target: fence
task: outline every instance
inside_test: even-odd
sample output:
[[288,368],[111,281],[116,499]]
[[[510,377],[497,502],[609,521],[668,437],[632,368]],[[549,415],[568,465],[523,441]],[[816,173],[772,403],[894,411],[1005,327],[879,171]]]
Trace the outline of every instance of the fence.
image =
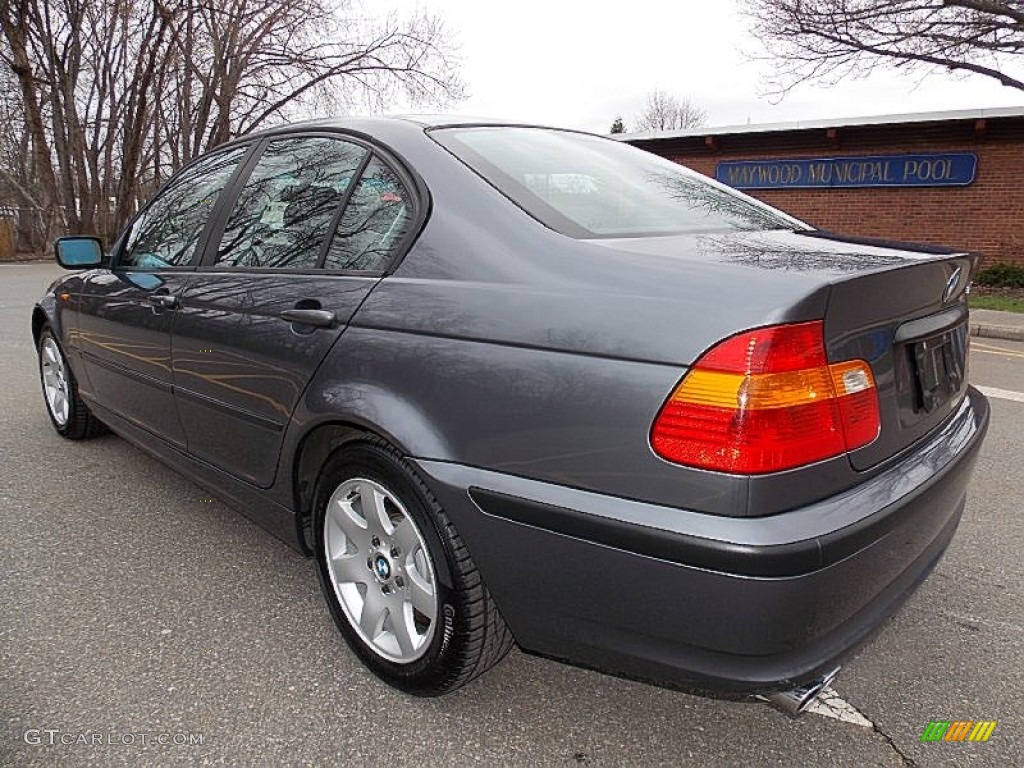
[[44,209],[33,207],[21,207],[0,205],[0,261],[22,260],[41,257],[46,249],[49,238],[47,213]]

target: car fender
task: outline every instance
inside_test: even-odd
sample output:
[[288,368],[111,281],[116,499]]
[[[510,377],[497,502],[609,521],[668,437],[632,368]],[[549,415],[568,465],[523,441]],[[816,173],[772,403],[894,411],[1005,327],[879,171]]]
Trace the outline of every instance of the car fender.
[[326,362],[308,388],[305,396],[296,409],[286,444],[295,449],[306,435],[321,425],[332,423],[348,424],[384,438],[406,455],[443,459],[450,457],[450,448],[432,425],[427,416],[417,405],[385,387],[367,381],[347,380],[322,373],[330,364]]
[[[345,440],[368,434],[383,438],[405,456],[444,460],[452,457],[452,450],[439,429],[433,424],[419,404],[384,383],[374,381],[353,358],[351,345],[346,344],[347,331],[330,351],[307,387],[292,416],[283,442],[274,493],[278,501],[296,510],[301,523],[310,510],[315,479],[326,458]],[[328,432],[325,440],[313,439]]]
[[336,345],[306,390],[293,415],[284,442],[273,494],[281,504],[295,510],[295,541],[306,554],[312,553],[309,526],[316,480],[325,461],[345,441],[371,435],[384,439],[406,457],[429,457],[443,460],[451,455],[450,448],[417,405],[385,387],[361,379],[345,378]]
[[[75,317],[78,311],[80,295],[89,273],[73,273],[60,276],[51,283],[46,292],[36,303],[32,312],[31,328],[34,339],[37,343],[44,322],[51,327],[66,353],[73,353],[78,346],[73,334],[77,325]],[[73,313],[69,322],[65,322],[65,315],[69,312]]]
[[57,310],[55,293],[50,292],[43,296],[33,307],[31,322],[31,331],[34,342],[37,346],[43,325],[49,325],[62,343],[66,345],[66,339],[60,318],[60,314]]

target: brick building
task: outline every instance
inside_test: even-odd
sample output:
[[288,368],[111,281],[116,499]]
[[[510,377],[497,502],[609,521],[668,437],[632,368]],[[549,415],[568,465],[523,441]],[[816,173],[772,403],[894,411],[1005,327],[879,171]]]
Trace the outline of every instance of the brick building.
[[737,187],[816,226],[838,232],[951,246],[981,252],[985,264],[1013,261],[1024,264],[1024,107],[871,117],[855,119],[689,129],[679,131],[625,135],[623,140]]

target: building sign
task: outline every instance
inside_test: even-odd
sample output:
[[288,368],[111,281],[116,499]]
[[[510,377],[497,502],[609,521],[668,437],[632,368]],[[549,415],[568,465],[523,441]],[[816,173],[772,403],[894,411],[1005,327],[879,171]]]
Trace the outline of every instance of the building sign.
[[724,161],[717,163],[716,179],[737,189],[865,187],[913,187],[966,186],[974,181],[978,159],[974,152],[956,153],[904,154],[893,155],[741,161]]

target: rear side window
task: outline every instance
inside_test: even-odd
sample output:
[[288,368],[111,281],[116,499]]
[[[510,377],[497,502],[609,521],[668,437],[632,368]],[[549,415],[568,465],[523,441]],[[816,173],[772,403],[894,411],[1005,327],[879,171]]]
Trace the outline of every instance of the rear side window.
[[313,269],[317,267],[322,247],[336,213],[366,156],[364,148],[346,141],[330,138],[310,137],[278,139],[270,142],[257,163],[233,207],[218,249],[217,264],[235,267]]
[[509,127],[477,127],[434,130],[430,135],[526,211],[552,229],[576,238],[653,236],[697,232],[800,228],[802,223],[677,164],[617,141],[587,135],[548,129]]
[[249,150],[249,146],[239,146],[206,156],[182,172],[159,193],[134,222],[119,263],[119,267],[146,269],[188,265],[191,261],[199,239],[219,194],[227,184],[241,159]]
[[409,230],[411,222],[411,199],[407,189],[391,169],[375,157],[366,167],[346,206],[330,246],[324,266],[328,269],[370,271],[383,271]]

